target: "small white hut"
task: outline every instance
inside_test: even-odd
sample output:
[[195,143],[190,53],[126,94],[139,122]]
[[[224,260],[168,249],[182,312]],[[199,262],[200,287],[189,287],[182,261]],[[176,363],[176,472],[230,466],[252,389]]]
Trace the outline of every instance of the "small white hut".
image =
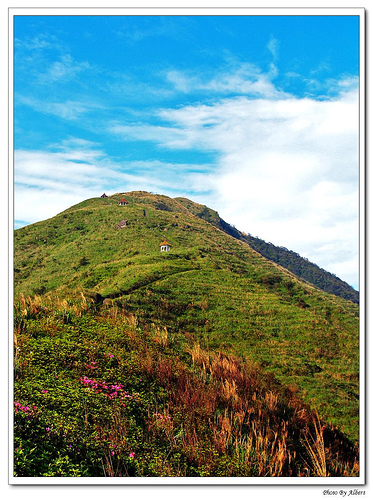
[[160,245],[160,251],[162,252],[166,252],[170,251],[171,247],[171,246],[165,239]]

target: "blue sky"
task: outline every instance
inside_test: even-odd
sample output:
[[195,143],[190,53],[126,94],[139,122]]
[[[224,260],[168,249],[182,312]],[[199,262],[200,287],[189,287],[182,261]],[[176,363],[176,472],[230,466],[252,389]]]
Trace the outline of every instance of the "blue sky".
[[185,196],[216,209],[224,219],[241,230],[297,252],[358,288],[359,22],[357,15],[263,15],[177,15],[172,15],[55,16],[19,15],[14,16],[14,133],[15,227],[49,218],[85,198],[139,189],[175,196]]

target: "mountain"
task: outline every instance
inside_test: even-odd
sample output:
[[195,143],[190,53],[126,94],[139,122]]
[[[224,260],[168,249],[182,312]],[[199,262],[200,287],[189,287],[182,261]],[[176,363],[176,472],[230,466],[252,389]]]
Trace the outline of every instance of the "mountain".
[[[328,474],[356,475],[357,443],[359,435],[359,307],[355,303],[320,290],[257,252],[245,236],[224,223],[217,213],[188,200],[141,192],[133,192],[86,200],[47,220],[14,231],[14,266],[16,353],[16,386],[17,408],[39,408],[30,420],[30,412],[17,411],[18,474],[32,473],[24,463],[25,449],[32,450],[29,427],[35,424],[35,433],[50,427],[51,416],[59,404],[53,437],[66,446],[68,463],[60,464],[64,457],[54,455],[55,445],[42,450],[54,457],[52,470],[72,475],[77,459],[72,457],[69,445],[82,449],[107,474],[203,475],[204,466],[206,475],[326,475],[320,450],[328,457]],[[122,449],[117,471],[111,453],[96,450],[92,437]],[[106,416],[102,401],[113,403],[126,401],[126,418],[118,405]],[[82,473],[82,458],[76,474],[92,475],[93,465]],[[270,461],[270,448],[278,450],[276,463]],[[142,469],[152,455],[153,470]],[[161,244],[169,243],[170,251],[160,252]],[[67,443],[66,421],[71,432],[71,443]],[[268,460],[261,464],[260,445]],[[65,402],[74,400],[71,411]],[[38,462],[38,472],[45,465]]]

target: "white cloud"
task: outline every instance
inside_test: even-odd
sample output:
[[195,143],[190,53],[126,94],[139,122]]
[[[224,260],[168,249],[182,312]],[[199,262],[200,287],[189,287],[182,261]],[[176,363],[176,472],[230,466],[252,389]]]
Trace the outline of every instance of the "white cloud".
[[[358,95],[356,89],[351,90],[351,81],[339,86],[345,90],[331,100],[316,100],[308,98],[252,99],[242,97],[222,99],[210,105],[200,104],[161,110],[158,115],[165,122],[164,126],[118,125],[112,132],[124,134],[126,138],[150,141],[171,149],[194,149],[217,152],[217,166],[213,175],[203,176],[204,188],[210,187],[212,194],[205,202],[217,210],[226,221],[235,224],[238,228],[278,245],[283,245],[305,256],[325,269],[342,269],[341,277],[356,285],[358,264]],[[355,262],[355,278],[351,279],[351,262]]]

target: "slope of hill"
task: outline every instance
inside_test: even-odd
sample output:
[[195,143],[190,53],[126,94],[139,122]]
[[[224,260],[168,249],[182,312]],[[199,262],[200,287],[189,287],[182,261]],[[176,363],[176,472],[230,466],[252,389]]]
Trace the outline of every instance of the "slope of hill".
[[358,450],[338,429],[319,420],[317,414],[301,401],[295,387],[285,388],[255,363],[216,351],[202,348],[193,335],[170,331],[166,326],[142,324],[136,316],[112,303],[94,308],[86,295],[82,294],[78,298],[66,300],[45,297],[21,298],[16,303],[15,326],[15,406],[14,467],[16,476],[113,476],[274,477],[355,476],[359,475]]
[[278,264],[292,272],[298,277],[308,282],[322,290],[359,304],[359,292],[336,276],[304,258],[295,252],[282,247],[278,247],[259,238],[242,232],[224,221],[217,212],[205,206],[197,204],[184,198],[175,198],[179,201],[197,216],[209,222],[235,238],[247,242],[255,250],[268,259]]
[[[359,382],[358,305],[314,288],[252,249],[245,241],[236,238],[195,214],[198,207],[192,203],[143,192],[134,192],[87,200],[48,220],[17,230],[14,236],[17,354],[16,395],[21,406],[34,405],[47,413],[34,416],[35,426],[43,425],[57,400],[46,399],[64,390],[49,376],[71,369],[65,393],[67,399],[73,397],[81,383],[87,389],[78,412],[86,411],[87,429],[100,427],[90,412],[99,407],[105,420],[100,398],[107,397],[108,381],[123,388],[116,392],[124,398],[124,386],[139,394],[141,412],[135,404],[124,422],[120,412],[114,417],[136,433],[142,432],[165,440],[176,454],[170,463],[164,458],[170,450],[161,452],[157,471],[167,461],[170,475],[203,475],[203,463],[192,462],[200,452],[192,446],[192,421],[222,440],[214,449],[220,457],[205,474],[262,475],[318,475],[310,453],[306,461],[307,440],[314,447],[320,442],[320,428],[311,423],[318,420],[307,405],[315,409],[333,436],[337,432],[344,451],[337,451],[340,458],[348,450],[349,458],[342,463],[337,461],[330,441],[329,472],[334,468],[341,474],[356,474],[354,445],[359,435]],[[290,468],[249,461],[240,446],[254,444],[249,406],[261,421],[265,407],[279,408],[278,420],[261,428],[263,440],[270,428],[287,449],[294,460]],[[206,397],[216,401],[219,390],[227,393],[225,403],[207,403],[205,416],[190,414],[190,423],[182,419],[183,409],[175,399],[180,383],[183,388],[198,386]],[[140,448],[137,440],[137,456],[145,460],[135,464],[122,456],[120,468],[138,476],[150,449]],[[163,419],[172,412],[175,425],[171,430],[149,419],[151,405]],[[212,435],[208,434],[199,451],[207,457]],[[215,378],[221,368],[213,368],[214,363],[234,367]],[[171,252],[160,252],[160,244],[165,238],[171,246]],[[314,429],[312,436],[299,435],[303,416],[304,429]],[[110,429],[105,427],[106,439],[119,448],[119,437],[109,440]],[[107,453],[103,470],[114,472]],[[20,436],[25,435],[28,419],[19,426]],[[120,442],[122,453],[132,453],[125,443]],[[233,456],[247,465],[233,466]],[[128,202],[124,207],[117,204],[124,196]],[[151,386],[154,399],[145,399]],[[134,346],[138,346],[142,354],[141,360]],[[276,445],[273,440],[267,442],[269,448]],[[255,370],[255,381],[248,381]]]

